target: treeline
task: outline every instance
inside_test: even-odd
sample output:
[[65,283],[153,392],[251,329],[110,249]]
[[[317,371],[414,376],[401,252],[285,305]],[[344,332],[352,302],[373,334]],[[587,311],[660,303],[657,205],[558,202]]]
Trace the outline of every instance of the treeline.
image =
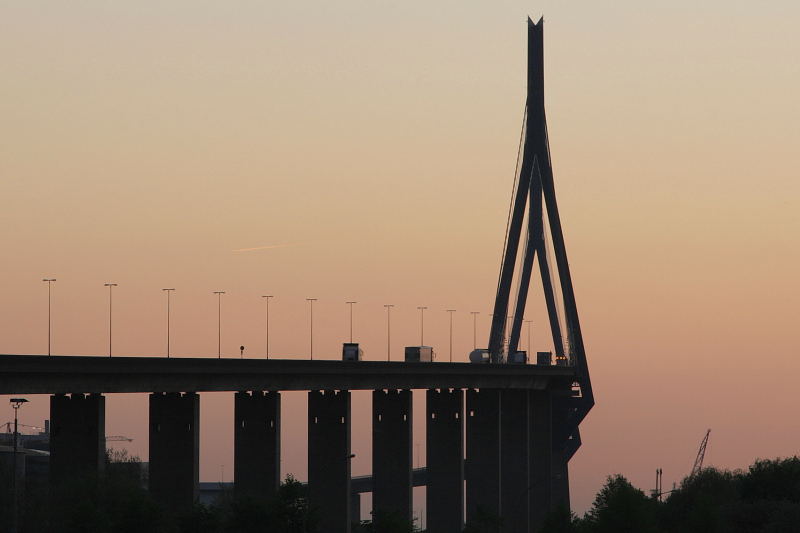
[[745,471],[731,471],[706,468],[684,479],[678,488],[665,495],[663,501],[650,497],[634,486],[622,475],[609,476],[606,483],[598,493],[591,509],[581,519],[566,509],[557,510],[548,519],[541,533],[752,533],[790,533],[800,531],[800,459],[796,457],[772,460],[758,460]]
[[93,477],[73,480],[55,489],[45,498],[20,510],[19,533],[29,533],[47,531],[53,533],[296,533],[316,533],[319,520],[318,512],[308,506],[306,487],[289,475],[280,486],[276,497],[266,500],[234,499],[231,494],[224,494],[215,505],[206,506],[198,502],[188,509],[167,509],[152,500],[146,490],[134,478],[113,472],[100,479]]

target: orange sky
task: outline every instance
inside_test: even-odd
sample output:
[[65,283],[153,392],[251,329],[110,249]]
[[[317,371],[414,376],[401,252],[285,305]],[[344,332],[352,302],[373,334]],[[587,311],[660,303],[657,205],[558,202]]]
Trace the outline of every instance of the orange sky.
[[[756,459],[797,454],[800,429],[796,428],[800,300],[799,262],[800,132],[800,6],[790,2],[672,2],[655,5],[618,1],[603,6],[513,2],[486,5],[414,1],[392,6],[363,2],[309,3],[217,2],[55,3],[32,1],[0,6],[0,214],[2,251],[0,295],[0,353],[47,353],[47,286],[40,279],[53,276],[53,353],[108,354],[108,283],[118,283],[114,290],[114,355],[163,356],[166,351],[166,296],[160,289],[172,286],[172,353],[179,357],[216,357],[217,291],[222,289],[222,356],[264,356],[264,294],[272,294],[270,350],[274,357],[307,358],[309,346],[309,298],[318,298],[314,308],[314,357],[336,359],[350,332],[347,301],[354,300],[355,337],[370,360],[386,357],[386,304],[392,304],[392,355],[420,341],[420,306],[425,306],[425,340],[444,358],[448,353],[448,309],[454,309],[454,360],[465,361],[472,346],[472,311],[478,311],[478,344],[487,342],[525,95],[526,16],[545,16],[546,103],[557,194],[597,405],[582,426],[583,446],[571,463],[573,507],[583,513],[608,474],[620,472],[641,488],[651,488],[656,467],[664,470],[665,487],[689,473],[704,431],[713,428],[705,463],[740,469]],[[201,479],[212,481],[232,472],[232,394],[202,395]],[[147,458],[147,396],[109,396],[107,433],[134,437],[128,449]],[[304,396],[294,393],[285,413],[284,469],[305,478]],[[370,471],[369,406],[354,424],[354,475]],[[48,414],[48,398],[36,396],[20,413],[23,422],[40,426]],[[532,349],[547,348],[545,323],[535,320]]]

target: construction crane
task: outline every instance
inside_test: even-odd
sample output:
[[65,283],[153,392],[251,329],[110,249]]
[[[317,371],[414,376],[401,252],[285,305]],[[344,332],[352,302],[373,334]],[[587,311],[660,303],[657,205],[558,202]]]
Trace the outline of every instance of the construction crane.
[[[708,429],[702,441],[691,472],[689,476],[690,478],[699,472],[702,468],[705,453],[711,429]],[[673,484],[673,490],[667,491],[662,491],[662,471],[660,468],[656,470],[656,484],[655,489],[651,489],[651,497],[660,500],[663,495],[673,493],[676,489],[675,484]]]
[[106,436],[105,438],[106,442],[119,442],[123,441],[132,442],[133,440],[132,438],[128,438],[124,436]]
[[692,477],[702,469],[704,457],[711,429],[708,429],[702,441],[693,467],[691,472],[690,477]]
[[[580,445],[579,425],[594,405],[593,396],[555,193],[544,102],[543,18],[537,24],[528,18],[528,50],[527,97],[517,165],[490,334],[488,348],[472,360],[495,364],[507,362],[520,363],[526,362],[517,352],[534,261],[537,256],[557,364],[575,366],[575,379],[571,396],[559,401],[566,415],[554,430],[554,442],[564,443],[569,459]],[[524,247],[513,312],[509,312],[512,283],[520,245]],[[512,320],[510,336],[506,332],[509,316]],[[554,256],[553,265],[548,253],[549,244]],[[559,313],[563,313],[563,330]],[[527,226],[522,236],[527,213]]]
[[[16,424],[19,426],[31,428],[32,430],[36,429],[44,431],[46,429],[45,428],[33,425],[29,425],[20,423]],[[8,422],[2,425],[6,425],[6,433],[11,433],[12,431],[11,427],[12,429],[13,422]]]

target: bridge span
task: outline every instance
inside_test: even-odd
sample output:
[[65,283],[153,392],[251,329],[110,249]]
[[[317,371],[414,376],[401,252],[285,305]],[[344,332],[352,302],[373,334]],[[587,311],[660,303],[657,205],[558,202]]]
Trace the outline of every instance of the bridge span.
[[569,504],[568,471],[569,443],[558,437],[567,421],[576,367],[542,365],[305,360],[9,355],[0,355],[0,394],[51,394],[51,485],[91,472],[103,473],[105,461],[105,395],[111,393],[149,393],[149,494],[171,510],[189,506],[199,497],[199,393],[214,391],[234,392],[234,495],[268,498],[275,494],[280,483],[281,391],[308,390],[308,497],[322,518],[319,531],[349,532],[351,522],[360,519],[360,490],[351,480],[351,390],[372,390],[372,476],[373,510],[384,509],[412,518],[413,456],[412,396],[415,390],[426,396],[426,501],[428,530],[445,533],[462,531],[465,520],[481,506],[505,517],[509,532],[537,531],[547,513],[560,504]]
[[129,393],[167,392],[182,391],[207,392],[270,390],[372,390],[386,388],[402,389],[483,388],[544,390],[554,381],[569,385],[573,379],[575,368],[564,366],[524,365],[498,365],[462,363],[416,363],[410,362],[260,359],[173,358],[147,357],[0,355],[0,394]]

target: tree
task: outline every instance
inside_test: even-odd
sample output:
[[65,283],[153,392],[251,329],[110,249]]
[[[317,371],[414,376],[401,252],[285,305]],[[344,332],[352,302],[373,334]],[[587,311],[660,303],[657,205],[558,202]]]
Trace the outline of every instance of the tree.
[[588,531],[602,533],[648,533],[657,531],[656,513],[657,503],[648,497],[640,490],[632,486],[624,476],[618,474],[607,478],[607,482],[597,495],[593,506],[587,514],[584,520]]
[[309,533],[316,532],[319,520],[315,509],[309,509],[306,487],[294,478],[292,474],[287,474],[286,480],[280,486],[274,503],[276,515],[281,528],[274,530],[283,533]]
[[676,533],[702,531],[710,533],[727,533],[731,531],[730,512],[740,501],[740,479],[737,474],[709,467],[683,479],[678,490],[672,492],[664,504],[660,521],[671,531]]
[[398,511],[391,512],[383,509],[380,509],[372,513],[372,520],[367,520],[359,522],[353,529],[354,533],[371,533],[375,532],[386,533],[417,533],[421,531],[416,525],[416,518],[409,519],[402,513]]
[[573,511],[563,504],[559,504],[552,512],[547,515],[541,528],[539,533],[574,533],[580,531],[580,527],[581,521]]

